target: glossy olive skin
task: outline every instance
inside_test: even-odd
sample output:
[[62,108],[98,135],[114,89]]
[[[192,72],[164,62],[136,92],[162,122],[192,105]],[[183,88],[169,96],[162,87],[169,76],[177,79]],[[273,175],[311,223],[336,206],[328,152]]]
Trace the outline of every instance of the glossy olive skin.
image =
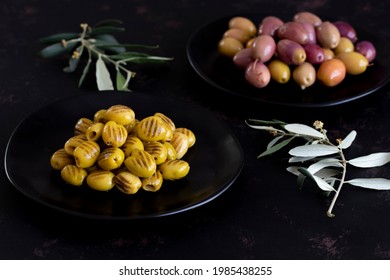
[[369,63],[371,63],[376,57],[376,49],[373,43],[369,41],[365,40],[366,41],[360,41],[360,42],[356,44],[356,48],[355,50],[365,56]]
[[257,34],[257,29],[255,24],[249,19],[245,17],[238,16],[230,19],[228,25],[230,29],[235,28],[235,29],[239,29],[244,31],[251,37],[255,36],[256,32]]
[[184,127],[180,127],[175,130],[177,132],[179,132],[185,134],[188,138],[188,140],[189,148],[193,146],[194,145],[196,141],[196,137],[193,131],[187,128]]
[[168,153],[166,148],[161,142],[157,142],[155,141],[153,142],[148,142],[144,144],[144,150],[150,154],[154,159],[157,165],[158,165],[166,161]]
[[176,152],[176,157],[177,159],[181,159],[187,152],[189,147],[189,141],[188,136],[184,134],[177,131],[175,131],[172,139],[170,142],[174,148]]
[[133,174],[139,177],[143,178],[147,178],[153,175],[153,174],[156,170],[157,166],[155,161],[152,155],[151,156],[148,152],[141,150],[136,149],[134,150],[133,150],[130,156],[125,159],[124,163],[127,169]]
[[119,124],[123,125],[127,125],[132,124],[135,120],[135,113],[132,109],[127,106],[119,104],[118,105],[114,105],[108,108],[105,113],[104,118],[108,120],[109,121],[114,121]]
[[64,167],[61,171],[61,177],[65,182],[74,186],[82,186],[84,181],[88,174],[87,173],[83,168],[78,167],[75,165],[69,164]]
[[141,184],[141,186],[143,190],[151,192],[154,192],[159,191],[163,184],[163,177],[160,171],[159,170],[155,170],[157,171],[150,177],[141,179],[142,186]]
[[131,173],[131,172],[124,171],[119,173],[115,176],[113,180],[115,185],[122,193],[129,194],[134,194],[138,192],[142,185],[141,179],[137,176]]
[[272,58],[275,53],[276,48],[276,44],[274,39],[272,36],[268,35],[259,35],[254,41],[252,47],[252,56],[254,59],[258,59],[262,62],[264,63],[268,61]]
[[291,75],[291,71],[289,66],[285,63],[279,60],[272,60],[268,65],[268,66],[271,76],[272,79],[281,84],[283,84],[287,83],[290,79]]
[[278,29],[278,28],[284,24],[284,21],[279,18],[275,16],[268,16],[264,18],[263,18],[259,26],[258,31],[258,35],[267,35],[274,36]]
[[320,44],[323,48],[327,48],[334,49],[339,43],[341,36],[339,31],[337,27],[332,23],[328,21],[327,21],[320,23],[322,24],[317,27],[317,39]]
[[317,42],[317,38],[315,26],[310,23],[306,22],[300,22],[301,25],[306,29],[308,37],[307,43],[305,44],[316,44]]
[[266,87],[269,83],[271,79],[271,75],[269,70],[267,66],[263,63],[257,60],[256,60],[248,66],[245,71],[245,78],[249,83],[250,84],[255,87],[260,88]]
[[287,22],[279,28],[277,32],[277,35],[279,39],[288,39],[298,43],[299,44],[304,45],[308,43],[309,39],[309,34],[307,30],[301,23],[297,22]]
[[100,147],[97,143],[93,141],[88,140],[81,143],[81,144],[76,147],[73,153],[74,159],[75,157],[76,166],[82,168],[87,168],[93,166],[97,160],[99,156],[100,152]]
[[347,22],[343,21],[336,21],[332,23],[338,28],[338,29],[342,37],[346,37],[348,38],[354,43],[357,41],[358,37],[357,38],[357,33],[355,29],[352,25]]
[[164,144],[163,144],[165,147],[167,151],[167,160],[172,160],[177,159],[177,153],[175,149],[171,143],[169,142],[164,142]]
[[167,161],[160,165],[159,166],[159,170],[162,174],[164,180],[176,180],[180,179],[184,177],[189,173],[190,168],[189,163],[183,160],[170,160],[172,161]]
[[50,159],[50,164],[53,169],[58,170],[62,170],[65,166],[70,164],[74,164],[74,158],[66,152],[64,148],[61,148],[53,153]]
[[279,41],[278,40],[276,51],[278,58],[285,63],[289,65],[298,65],[306,61],[306,53],[302,45],[301,45],[294,41],[287,39],[283,39]]
[[218,52],[223,55],[229,57],[233,58],[236,53],[245,47],[244,46],[239,40],[229,37],[225,37],[221,39],[218,44]]
[[121,147],[125,142],[127,138],[128,134],[128,133],[125,127],[121,124],[119,124],[114,121],[109,121],[104,125],[102,133],[102,138],[104,142],[107,146],[114,147]]
[[74,133],[75,135],[79,135],[84,134],[85,136],[85,133],[89,126],[93,124],[93,121],[87,118],[83,117],[84,118],[80,118],[76,123],[74,127]]
[[304,46],[304,49],[306,53],[306,62],[308,62],[312,64],[318,64],[322,63],[325,59],[325,56],[323,48],[316,44],[309,44]]
[[114,181],[115,174],[110,171],[104,170],[97,170],[90,173],[89,173],[86,179],[86,182],[89,187],[95,190],[100,191],[108,191],[112,189],[115,186]]
[[223,38],[228,38],[226,37],[234,38],[241,42],[243,44],[244,44],[251,39],[251,36],[245,31],[241,29],[235,28],[230,28],[223,34]]
[[322,22],[321,18],[315,14],[310,12],[304,11],[303,12],[299,12],[297,13],[293,16],[293,20],[297,22],[307,22],[313,25],[314,26],[319,26]]
[[293,70],[293,78],[296,83],[302,88],[300,89],[304,89],[313,85],[316,79],[316,70],[312,64],[308,62],[304,62],[298,66]]
[[97,142],[101,137],[103,131],[104,125],[103,123],[99,122],[95,123],[94,123],[88,127],[85,133],[86,136],[88,140],[94,141]]
[[136,136],[128,136],[125,142],[121,147],[126,157],[130,156],[131,152],[135,149],[144,150],[144,145],[142,141]]
[[233,62],[235,65],[236,66],[242,69],[245,69],[248,65],[254,61],[254,59],[252,56],[252,49],[250,48],[245,48],[237,52],[233,58]]
[[116,147],[111,147],[104,149],[100,154],[97,161],[98,166],[104,170],[111,170],[119,168],[121,166],[125,159],[125,155],[123,151],[120,148]]
[[346,75],[346,67],[340,59],[334,58],[333,59],[327,60],[322,63],[319,67],[317,71],[317,80],[318,80],[324,85],[330,87],[332,87],[336,86],[341,83],[344,79]]
[[363,55],[357,52],[353,51],[354,52],[347,52],[338,54],[336,57],[341,60],[345,64],[346,68],[346,72],[351,75],[357,75],[361,74],[366,71],[368,65],[368,61],[366,57]]
[[339,43],[337,47],[333,49],[333,50],[336,55],[340,53],[347,52],[351,52],[355,50],[355,48],[354,44],[349,38],[345,37],[341,37]]
[[137,126],[136,127],[136,135],[143,141],[160,141],[166,138],[167,128],[163,121],[160,117],[156,116],[150,116],[141,120]]

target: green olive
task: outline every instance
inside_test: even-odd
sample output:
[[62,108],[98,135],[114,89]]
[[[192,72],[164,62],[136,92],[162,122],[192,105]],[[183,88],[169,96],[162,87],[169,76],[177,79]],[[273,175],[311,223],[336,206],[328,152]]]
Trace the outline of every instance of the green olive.
[[74,158],[66,152],[64,148],[61,148],[53,153],[50,159],[50,163],[52,168],[56,170],[62,170],[66,165],[70,164],[74,164]]
[[124,161],[125,157],[124,153],[120,148],[116,147],[111,147],[104,149],[100,154],[97,161],[97,162],[100,168],[104,170],[112,170],[120,167]]
[[154,159],[157,165],[158,165],[166,161],[167,157],[167,150],[165,146],[160,142],[159,142],[153,141],[155,142],[148,142],[144,144],[144,150],[150,154]]
[[146,141],[159,141],[165,139],[166,135],[166,126],[161,118],[156,116],[150,116],[141,120],[136,127],[136,134],[141,140]]
[[167,160],[172,160],[177,159],[177,154],[175,149],[170,142],[164,142],[164,144],[163,144],[165,147],[167,151]]
[[128,134],[126,128],[121,124],[119,124],[114,121],[109,121],[104,125],[102,133],[102,138],[104,142],[107,146],[116,147],[121,147],[125,142],[127,138]]
[[87,118],[83,118],[85,117],[81,118],[80,118],[76,123],[74,127],[74,134],[76,135],[85,134],[85,133],[89,126],[93,124],[93,121]]
[[143,143],[138,137],[134,136],[128,136],[125,142],[121,147],[126,157],[130,156],[131,152],[135,149],[144,150],[144,145]]
[[114,178],[114,183],[117,188],[122,192],[126,194],[135,194],[141,188],[142,184],[141,179],[135,175],[129,172],[124,171],[126,172],[121,172],[117,174]]
[[368,65],[368,61],[366,57],[363,55],[357,52],[353,51],[354,52],[349,52],[341,53],[336,56],[339,59],[345,64],[346,70],[347,73],[353,75],[358,75],[366,71]]
[[123,105],[114,105],[107,109],[105,113],[104,118],[108,120],[109,121],[114,121],[119,124],[126,125],[132,124],[135,120],[135,114],[133,110],[127,106]]
[[100,122],[96,122],[98,123],[94,123],[88,127],[85,133],[86,136],[88,140],[95,141],[95,142],[99,140],[102,134],[103,130],[104,124]]
[[152,176],[155,171],[157,166],[155,161],[152,155],[151,155],[147,152],[143,150],[142,150],[137,149],[133,150],[130,156],[125,159],[124,163],[127,169],[132,173],[137,176],[142,178],[146,178]]
[[181,159],[187,152],[189,147],[189,141],[188,136],[180,132],[176,131],[175,131],[172,139],[170,142],[174,148],[176,152],[176,157],[177,159]]
[[87,185],[91,188],[98,191],[107,191],[113,188],[114,186],[114,182],[113,180],[115,176],[111,171],[103,170],[97,170],[92,172],[87,176],[86,181]]
[[235,54],[239,51],[244,48],[244,45],[238,40],[234,38],[230,37],[225,37],[220,40],[218,44],[218,52],[223,55],[229,57],[233,58]]
[[77,186],[81,186],[83,183],[88,174],[87,173],[84,169],[71,164],[69,164],[64,167],[61,171],[61,178],[66,182],[72,185]]
[[183,160],[169,160],[158,166],[158,168],[162,174],[164,180],[176,180],[180,179],[184,177],[189,173],[190,168],[189,163]]
[[271,76],[272,79],[281,84],[285,84],[286,83],[290,80],[291,72],[290,67],[285,63],[279,60],[272,60],[269,64],[268,66]]
[[163,177],[160,171],[159,170],[155,170],[157,171],[150,177],[141,179],[142,185],[142,189],[144,189],[146,191],[154,192],[158,191],[161,187],[163,183]]
[[354,44],[349,38],[345,37],[341,37],[339,43],[337,47],[333,49],[333,50],[336,55],[345,52],[350,52],[354,51]]
[[252,37],[256,35],[257,31],[256,25],[249,19],[245,17],[238,16],[236,17],[231,18],[228,24],[229,28],[233,28],[240,29],[244,31],[250,36]]
[[75,148],[73,155],[75,159],[76,165],[78,167],[83,168],[87,168],[93,166],[97,160],[100,153],[100,146],[95,142],[89,140],[82,142],[80,145]]

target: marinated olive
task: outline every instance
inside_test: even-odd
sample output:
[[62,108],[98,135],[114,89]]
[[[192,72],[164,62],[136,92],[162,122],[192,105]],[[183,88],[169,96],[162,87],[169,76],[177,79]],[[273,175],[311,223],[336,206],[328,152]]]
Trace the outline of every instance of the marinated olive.
[[311,63],[305,62],[297,66],[293,71],[293,78],[296,83],[302,88],[300,89],[304,89],[313,85],[316,79],[316,71],[314,67]]
[[287,83],[290,79],[291,73],[290,67],[285,63],[277,59],[272,61],[268,64],[268,66],[271,76],[272,79],[281,84],[283,84]]
[[104,142],[107,146],[116,147],[121,147],[125,142],[127,138],[128,134],[126,129],[123,125],[119,124],[114,121],[109,121],[104,125],[102,133],[102,138]]
[[218,44],[218,49],[219,53],[225,56],[233,58],[236,53],[240,50],[244,48],[244,45],[238,40],[234,38],[229,37],[225,37],[220,40]]
[[304,49],[306,53],[306,62],[308,62],[312,64],[318,64],[322,63],[325,59],[325,56],[323,48],[316,44],[309,44],[304,46]]
[[127,169],[132,173],[137,176],[142,178],[146,178],[152,176],[155,171],[157,166],[155,161],[153,157],[147,152],[143,150],[140,150],[137,149],[133,150],[130,156],[125,159],[124,163]]
[[160,165],[159,164],[159,169],[162,174],[164,180],[176,180],[180,179],[184,177],[189,173],[190,167],[187,161],[181,160],[177,159],[179,160],[173,160],[167,161]]
[[134,149],[144,150],[144,145],[143,143],[138,137],[134,136],[128,136],[125,142],[121,147],[125,155],[125,157],[128,157]]
[[345,37],[341,37],[339,42],[338,46],[333,49],[333,50],[336,55],[340,53],[346,52],[350,52],[354,51],[354,47],[355,48],[353,43],[349,38]]
[[111,189],[115,186],[114,181],[115,174],[110,171],[104,170],[97,170],[90,173],[89,173],[86,179],[86,182],[89,187],[95,190],[100,191],[107,191]]
[[335,25],[328,21],[327,21],[320,23],[322,24],[317,27],[317,38],[319,42],[323,48],[328,48],[333,49],[338,46],[341,37],[340,33],[338,29]]
[[181,128],[177,128],[175,131],[185,134],[188,138],[188,140],[189,148],[193,146],[194,145],[196,141],[196,137],[192,130],[188,129],[189,128],[179,127]]
[[84,169],[71,164],[64,166],[61,172],[61,178],[66,182],[74,186],[81,186],[83,183],[88,174],[87,173]]
[[88,127],[85,134],[88,140],[95,141],[95,142],[99,140],[102,134],[103,130],[104,124],[100,122],[96,122],[98,123],[94,123]]
[[336,56],[339,59],[344,63],[346,68],[346,72],[351,75],[358,75],[366,71],[368,64],[368,62],[367,58],[363,55],[357,52],[353,51],[354,52],[349,52],[341,53]]
[[106,110],[104,117],[106,119],[109,121],[114,121],[119,124],[123,125],[127,125],[132,124],[135,120],[135,114],[133,110],[127,106],[123,105],[114,105],[112,106]]
[[287,39],[283,39],[279,41],[278,41],[276,50],[278,58],[285,63],[289,65],[298,65],[306,61],[306,53],[304,49],[301,45],[294,41]]
[[77,135],[85,134],[86,131],[89,126],[93,124],[93,121],[87,118],[83,118],[85,117],[81,118],[76,122],[74,129],[74,134]]
[[258,88],[262,88],[268,85],[270,81],[271,77],[270,71],[269,70],[267,66],[263,63],[257,60],[256,60],[248,66],[245,71],[245,79],[252,85]]
[[303,12],[299,12],[294,15],[293,20],[297,22],[307,22],[313,25],[314,26],[319,26],[322,22],[321,18],[315,14],[310,12],[304,11]]
[[126,194],[134,194],[138,192],[142,185],[141,179],[135,175],[129,172],[123,171],[125,172],[121,172],[116,175],[115,176],[113,180],[116,187],[122,192]]
[[94,122],[98,122],[105,123],[107,122],[107,119],[105,119],[105,114],[107,110],[105,109],[101,109],[96,112],[95,111],[94,118]]
[[93,166],[97,160],[100,153],[100,146],[95,142],[88,140],[83,142],[74,149],[74,154],[73,152],[74,159],[75,157],[76,166],[82,168],[87,168]]
[[181,159],[187,152],[189,147],[189,140],[188,136],[182,133],[175,131],[172,139],[170,142],[174,148],[176,152],[176,157],[177,159]]
[[357,35],[356,31],[352,26],[352,25],[347,22],[343,21],[336,21],[332,23],[337,27],[339,31],[341,36],[344,37],[349,38],[354,44],[357,40]]
[[277,33],[278,38],[283,39],[288,39],[298,43],[299,44],[303,45],[307,44],[309,39],[309,35],[307,30],[301,23],[297,22],[287,22],[278,28]]
[[64,145],[64,148],[67,154],[72,155],[73,155],[75,148],[81,144],[83,142],[88,140],[86,136],[87,135],[82,134],[71,137],[67,140]]
[[223,34],[223,38],[234,38],[241,42],[243,44],[244,44],[252,37],[247,32],[241,29],[236,28],[232,28],[228,30]]
[[260,24],[258,32],[259,35],[267,35],[274,36],[279,27],[283,25],[284,23],[280,18],[273,16],[268,16],[264,18],[263,19]]
[[252,48],[244,48],[236,53],[236,54],[233,58],[233,63],[238,67],[244,69],[251,63],[255,60],[253,59],[252,54]]
[[244,31],[250,36],[255,36],[257,29],[254,23],[249,19],[245,17],[241,17],[237,16],[230,19],[229,24],[228,23],[229,28],[233,28],[240,29]]
[[158,191],[161,187],[163,183],[163,177],[160,171],[159,170],[155,170],[157,171],[150,177],[141,179],[142,186],[141,186],[143,190],[147,191],[154,192]]
[[166,130],[167,130],[166,126],[161,118],[156,116],[150,116],[141,120],[139,123],[136,127],[136,134],[141,140],[146,141],[159,141],[165,139],[166,135]]
[[124,161],[125,159],[125,155],[123,151],[119,148],[115,147],[111,147],[104,149],[100,154],[97,160],[97,165],[104,170],[112,170],[120,167]]
[[167,150],[167,160],[172,160],[177,159],[177,153],[175,149],[171,143],[169,142],[164,142],[164,144],[163,144]]
[[276,45],[275,41],[272,36],[268,35],[259,35],[255,40],[253,43],[252,48],[252,57],[255,59],[259,59],[260,61],[264,63],[268,61],[272,58],[275,53]]
[[144,150],[150,154],[154,159],[157,165],[158,165],[166,161],[167,157],[167,150],[165,146],[160,142],[159,142],[153,141],[155,142],[148,142],[144,144]]
[[50,163],[52,168],[56,170],[62,170],[66,165],[70,164],[74,164],[74,158],[66,152],[64,148],[61,148],[53,153],[50,159]]
[[369,63],[373,61],[375,59],[376,55],[376,49],[372,42],[368,41],[362,41],[356,44],[356,51],[360,53],[365,56]]
[[324,61],[327,60],[329,60],[335,57],[335,55],[333,51],[334,50],[332,50],[328,48],[323,48],[324,54]]
[[317,79],[324,85],[329,87],[333,87],[341,83],[344,79],[346,75],[346,67],[340,59],[334,58],[333,59],[327,60],[322,63],[319,67],[317,71]]

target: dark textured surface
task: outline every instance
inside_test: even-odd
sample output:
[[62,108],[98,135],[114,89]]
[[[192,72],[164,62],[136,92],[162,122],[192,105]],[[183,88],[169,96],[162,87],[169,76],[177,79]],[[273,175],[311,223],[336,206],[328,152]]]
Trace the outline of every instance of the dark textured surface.
[[[354,103],[333,108],[311,109],[289,109],[258,104],[217,91],[199,78],[191,68],[186,56],[186,43],[191,34],[201,25],[226,15],[259,11],[272,14],[282,9],[288,12],[307,10],[348,20],[365,27],[386,40],[390,40],[389,2],[365,1],[294,1],[224,1],[222,6],[221,1],[73,1],[3,0],[0,4],[0,117],[2,124],[0,141],[2,157],[11,132],[23,118],[40,106],[67,96],[94,90],[93,84],[77,89],[78,74],[64,74],[61,69],[66,65],[63,59],[45,60],[36,55],[42,46],[37,43],[38,38],[57,32],[77,31],[80,21],[93,23],[106,18],[118,18],[124,21],[126,32],[118,35],[120,42],[159,44],[158,54],[176,57],[168,67],[153,70],[143,69],[132,82],[131,89],[150,95],[164,96],[200,105],[212,111],[232,129],[243,146],[246,160],[245,165],[239,178],[229,190],[212,202],[192,211],[173,216],[142,221],[116,222],[92,221],[62,214],[39,205],[20,194],[9,182],[2,167],[0,189],[0,258],[5,259],[390,259],[390,244],[388,219],[390,214],[390,192],[372,192],[345,186],[335,208],[336,218],[330,220],[325,214],[330,201],[296,189],[294,177],[284,171],[283,153],[261,160],[255,159],[270,140],[269,136],[246,126],[244,120],[248,118],[276,118],[291,122],[310,123],[320,118],[334,137],[343,137],[352,129],[357,130],[358,136],[347,156],[363,155],[373,152],[390,150],[389,123],[390,86],[385,86],[374,95]],[[351,169],[347,176],[390,177],[390,166],[366,170]]]

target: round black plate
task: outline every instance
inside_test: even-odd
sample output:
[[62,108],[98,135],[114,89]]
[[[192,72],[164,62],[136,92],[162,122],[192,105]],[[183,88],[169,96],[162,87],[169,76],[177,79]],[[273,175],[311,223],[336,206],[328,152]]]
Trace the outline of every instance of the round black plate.
[[[28,197],[40,203],[64,212],[90,218],[113,219],[135,219],[164,216],[177,213],[197,207],[210,201],[225,191],[235,180],[239,175],[243,166],[244,158],[241,146],[226,124],[218,119],[210,112],[200,107],[173,100],[159,98],[136,93],[99,92],[80,95],[52,103],[34,112],[20,123],[13,133],[7,146],[5,158],[5,166],[7,175],[12,184],[21,192]],[[172,182],[165,182],[160,190],[154,194],[140,190],[136,195],[126,195],[113,188],[110,192],[98,192],[86,187],[79,188],[65,184],[62,180],[58,171],[52,170],[50,166],[50,158],[53,152],[62,147],[67,139],[72,136],[75,123],[81,117],[93,118],[94,113],[99,109],[106,108],[115,104],[123,104],[132,108],[135,112],[138,119],[152,115],[156,112],[162,112],[171,118],[178,127],[187,127],[194,131],[198,141],[185,156],[191,167],[190,173],[183,179]]]
[[[228,29],[228,22],[233,16],[228,16],[212,22],[198,29],[190,38],[187,45],[187,55],[192,66],[198,75],[207,82],[220,90],[252,100],[268,103],[299,107],[323,107],[336,105],[352,101],[368,95],[379,89],[389,81],[390,77],[390,44],[382,39],[365,31],[355,27],[360,40],[370,40],[375,44],[377,51],[377,56],[372,65],[367,69],[365,73],[356,76],[348,75],[342,83],[335,87],[330,88],[316,83],[312,86],[303,90],[291,80],[288,84],[279,84],[273,81],[266,87],[261,89],[256,88],[248,84],[245,80],[243,70],[234,66],[230,58],[224,57],[218,54],[217,49],[217,45],[223,34]],[[262,18],[267,15],[244,15],[256,22],[260,22]],[[281,19],[288,20],[280,16]]]

